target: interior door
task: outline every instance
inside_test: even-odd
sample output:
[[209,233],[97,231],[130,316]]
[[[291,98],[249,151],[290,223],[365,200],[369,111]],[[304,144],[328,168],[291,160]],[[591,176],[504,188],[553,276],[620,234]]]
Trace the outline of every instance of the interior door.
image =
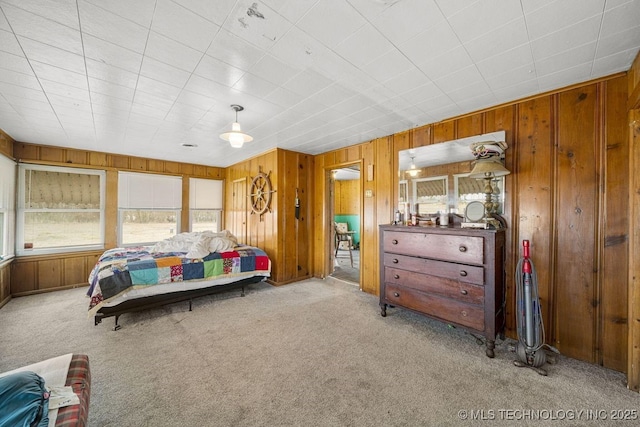
[[247,214],[247,178],[232,181],[232,202],[229,229],[238,239],[239,242],[247,242]]

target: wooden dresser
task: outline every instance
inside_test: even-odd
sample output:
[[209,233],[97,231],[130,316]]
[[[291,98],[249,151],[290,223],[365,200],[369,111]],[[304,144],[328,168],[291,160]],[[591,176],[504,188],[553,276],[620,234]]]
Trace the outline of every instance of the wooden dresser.
[[504,273],[505,231],[437,227],[382,225],[380,229],[380,299],[381,315],[385,318],[388,306],[401,307],[468,330],[486,338],[486,356],[494,357],[495,340],[497,335],[503,336],[505,323],[505,277]]

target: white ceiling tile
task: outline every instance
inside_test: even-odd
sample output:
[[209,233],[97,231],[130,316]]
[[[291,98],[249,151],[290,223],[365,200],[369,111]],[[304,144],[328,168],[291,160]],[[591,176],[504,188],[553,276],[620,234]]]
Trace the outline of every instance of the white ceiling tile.
[[[66,70],[46,64],[34,61],[31,64],[33,71],[40,82],[48,81],[51,82],[57,82],[66,86],[72,86],[87,91],[88,87],[86,74],[82,73],[77,73]],[[44,91],[48,91],[46,87]]]
[[139,76],[138,82],[136,88],[136,93],[141,91],[150,94],[154,95],[157,97],[170,102],[175,102],[182,89],[144,76]]
[[220,98],[224,99],[239,93],[238,91],[221,84],[197,75],[192,75],[183,89],[202,94],[212,98]]
[[585,81],[590,78],[591,70],[591,62],[580,64],[563,70],[556,73],[538,77],[539,89],[542,91],[547,91],[563,87],[573,83]]
[[158,0],[152,26],[152,30],[201,52],[206,52],[214,37],[220,27],[214,23],[170,0]]
[[203,111],[199,118],[208,110],[215,106],[217,102],[216,102],[215,98],[208,97],[198,93],[193,92],[186,90],[181,91],[176,100],[176,102],[190,107],[197,108]]
[[594,17],[549,34],[532,41],[531,46],[532,51],[535,60],[539,60],[562,52],[592,41],[597,39],[600,28],[600,17]]
[[[16,55],[23,56],[23,52],[14,34],[8,31],[0,30],[0,51],[2,51]],[[1,13],[0,17],[3,17]]]
[[37,117],[42,117],[44,112],[52,114],[53,110],[48,100],[47,99],[41,100],[36,100],[19,97],[5,96],[6,100],[9,104],[12,110],[28,117],[39,116]]
[[400,45],[399,48],[411,61],[417,64],[422,64],[448,52],[461,44],[448,22],[443,22],[418,34]]
[[434,80],[434,82],[440,89],[446,93],[449,93],[453,91],[457,91],[460,87],[470,85],[485,81],[475,65],[471,65],[466,67],[458,69],[438,79]]
[[486,98],[489,102],[493,102],[492,99],[491,91],[489,87],[486,82],[482,81],[476,81],[471,84],[465,85],[460,84],[459,87],[453,90],[449,90],[447,94],[453,101],[459,105],[463,100],[470,98],[476,98],[482,96]]
[[264,5],[258,3],[260,15],[248,13],[248,11],[253,5],[249,0],[243,0],[238,2],[223,24],[223,28],[247,41],[255,46],[265,50],[270,48],[294,25],[271,9]]
[[493,0],[482,0],[474,3],[452,15],[447,18],[451,26],[459,37],[460,41],[464,43],[479,37],[508,22],[515,20],[523,15],[520,3],[515,1]]
[[596,56],[599,58],[612,55],[618,52],[637,47],[640,36],[640,25],[604,38],[599,39]]
[[439,8],[433,0],[403,0],[396,3],[386,9],[371,21],[378,30],[395,45],[402,44],[426,29],[434,27],[446,21]]
[[192,12],[214,23],[219,26],[221,26],[227,16],[232,10],[237,0],[217,0],[213,1],[209,0],[172,0],[176,3],[182,6]]
[[84,47],[86,57],[102,63],[126,70],[131,72],[138,73],[140,69],[142,58],[141,54],[104,40],[87,34],[83,37]]
[[239,81],[245,73],[245,71],[230,65],[217,59],[207,55],[204,55],[194,71],[194,74],[219,83],[229,87],[231,87]]
[[529,14],[536,10],[556,1],[557,0],[520,0],[525,14]]
[[[311,154],[355,144],[476,110],[628,69],[640,49],[639,0],[481,0],[163,0],[0,0],[0,127],[18,140],[148,157],[150,151],[158,158],[224,167],[262,153],[266,147],[282,147]],[[235,118],[230,103],[245,106],[238,119],[256,142],[232,153],[218,134],[228,129]],[[186,141],[198,144],[198,149],[186,150],[178,145]],[[26,35],[13,34],[14,27]]]
[[293,92],[306,97],[316,93],[332,85],[334,82],[313,70],[307,70],[299,73],[284,84],[283,87]]
[[55,102],[55,96],[59,96],[67,98],[71,100],[75,100],[83,102],[90,103],[90,95],[85,83],[85,88],[83,89],[57,82],[45,80],[41,80],[41,84],[51,102]]
[[524,22],[524,18],[520,17],[477,38],[464,43],[464,45],[471,58],[475,61],[481,61],[492,57],[522,45],[529,42]]
[[93,4],[138,24],[148,29],[151,25],[156,4],[156,0],[137,0],[133,1],[129,0],[110,0],[106,1],[102,0],[79,0],[80,7],[87,3]]
[[598,24],[601,21],[600,16],[604,7],[605,0],[556,0],[526,15],[526,22],[529,35],[532,40],[538,39],[550,34],[574,25],[590,18],[597,17]]
[[89,87],[91,92],[100,94],[121,100],[131,102],[133,98],[135,91],[134,87],[124,86],[103,80],[90,77],[89,80]]
[[489,86],[493,91],[517,85],[522,82],[530,81],[534,81],[538,78],[535,72],[534,64],[530,63],[520,67],[512,68],[505,72],[492,74],[485,77],[485,80]]
[[441,91],[434,82],[430,82],[421,86],[414,86],[411,90],[401,93],[401,97],[411,104],[419,104],[426,100],[438,97],[447,96]]
[[262,78],[250,73],[245,73],[233,86],[232,88],[238,91],[254,95],[260,97],[264,97],[278,87],[276,85]]
[[458,45],[458,46],[446,53],[423,63],[418,64],[419,68],[432,80],[436,80],[460,69],[468,67],[473,64],[471,59],[462,45]]
[[87,58],[86,61],[86,68],[88,76],[122,86],[131,88],[135,88],[138,76],[137,72],[128,71],[124,69],[113,66],[100,61]]
[[376,29],[371,24],[366,24],[361,27],[355,32],[347,37],[336,46],[335,51],[348,61],[358,67],[362,66],[370,62],[374,58],[394,49],[393,44],[388,40]]
[[499,54],[483,60],[476,62],[476,65],[483,76],[487,79],[500,74],[526,66],[533,72],[534,69],[532,53],[529,44],[524,44],[510,50],[504,51]]
[[189,72],[193,71],[196,66],[203,56],[203,53],[195,49],[189,47],[158,33],[152,31],[149,35],[145,55],[175,67]]
[[32,74],[33,72],[31,67],[29,63],[25,57],[21,55],[16,55],[2,51],[0,51],[0,73],[2,72],[1,69],[9,70],[24,74]]
[[336,83],[334,83],[311,95],[311,98],[327,106],[332,106],[337,103],[349,98],[355,95],[355,92]]
[[292,23],[296,22],[309,12],[309,9],[319,0],[262,0],[265,4]]
[[592,75],[595,77],[603,76],[619,71],[628,71],[637,53],[636,49],[629,49],[629,50],[616,53],[611,55],[596,59],[593,64]]
[[538,77],[558,72],[570,67],[574,64],[580,64],[589,62],[594,60],[596,49],[596,42],[592,42],[563,52],[559,54],[536,61],[535,66],[536,72]]
[[80,32],[76,29],[61,24],[46,18],[9,5],[3,5],[2,10],[11,22],[11,27],[14,33],[21,36],[77,54],[82,54],[82,46]]
[[245,71],[249,70],[264,54],[260,49],[252,45],[243,39],[223,29],[216,36],[206,53],[212,57]]
[[454,15],[462,10],[474,5],[472,4],[479,0],[436,0],[436,3],[442,12],[445,17],[448,17]]
[[41,89],[36,77],[32,74],[26,74],[17,72],[10,70],[4,69],[1,73],[1,77],[3,82],[22,87],[37,90]]
[[330,48],[334,48],[341,42],[355,32],[367,22],[364,19],[348,2],[339,0],[327,0],[316,3],[309,13],[308,13],[298,21],[297,26]]
[[188,72],[153,59],[149,57],[144,57],[140,71],[140,75],[180,88],[184,87],[191,74]]
[[84,60],[83,56],[71,53],[71,52],[47,45],[27,38],[19,37],[19,42],[26,55],[30,61],[37,61],[78,73],[85,72]]
[[397,75],[406,72],[415,67],[400,51],[394,49],[386,53],[361,67],[366,73],[373,77],[376,81],[381,82],[387,80],[389,75]]
[[6,19],[3,12],[2,14],[2,7],[0,4],[0,31],[3,31],[11,33],[13,32],[9,23]]
[[42,102],[44,103],[48,103],[45,93],[41,89],[41,87],[27,88],[7,82],[3,80],[4,81],[0,81],[0,91],[1,95],[0,100],[4,98],[9,99],[22,99]]
[[394,77],[383,82],[383,85],[391,90],[393,94],[401,94],[415,90],[415,89],[432,83],[430,79],[420,70],[414,67],[405,72],[398,74]]
[[640,2],[636,1],[625,3],[618,7],[607,10],[604,15],[602,22],[601,37],[606,37],[640,25]]
[[140,54],[144,53],[148,28],[142,26],[102,8],[86,2],[79,7],[80,19],[83,33],[91,35],[97,38]]
[[276,58],[271,55],[265,55],[249,70],[253,75],[258,75],[268,81],[277,85],[282,85],[292,78],[295,75],[299,72],[299,69],[292,67]]

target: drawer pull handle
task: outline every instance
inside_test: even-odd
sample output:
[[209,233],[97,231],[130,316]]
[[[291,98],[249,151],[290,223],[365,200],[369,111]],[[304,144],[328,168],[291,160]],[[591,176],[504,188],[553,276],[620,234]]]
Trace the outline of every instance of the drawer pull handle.
[[395,264],[399,263],[399,260],[398,259],[394,259],[391,261]]
[[469,274],[464,270],[461,270],[460,272],[460,276],[465,277]]
[[467,317],[467,312],[466,311],[462,311],[461,313],[463,317]]
[[394,297],[398,297],[401,295],[397,292],[394,292]]
[[393,239],[392,242],[392,244],[396,245],[397,243],[398,245],[398,240],[397,239]]
[[460,245],[459,247],[459,251],[461,252],[465,252],[467,251],[467,247],[463,245]]
[[462,291],[461,289],[461,294],[463,295],[467,295],[468,293],[468,291],[463,289]]
[[394,277],[394,279],[399,279],[399,275],[397,274],[395,274]]

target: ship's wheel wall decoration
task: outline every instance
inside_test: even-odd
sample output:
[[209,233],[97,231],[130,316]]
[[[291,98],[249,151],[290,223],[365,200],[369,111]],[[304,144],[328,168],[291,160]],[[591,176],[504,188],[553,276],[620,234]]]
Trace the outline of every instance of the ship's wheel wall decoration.
[[273,193],[275,192],[272,187],[270,176],[270,172],[266,174],[260,170],[256,176],[252,179],[249,197],[251,205],[252,212],[261,216],[268,211],[271,212],[270,207]]

